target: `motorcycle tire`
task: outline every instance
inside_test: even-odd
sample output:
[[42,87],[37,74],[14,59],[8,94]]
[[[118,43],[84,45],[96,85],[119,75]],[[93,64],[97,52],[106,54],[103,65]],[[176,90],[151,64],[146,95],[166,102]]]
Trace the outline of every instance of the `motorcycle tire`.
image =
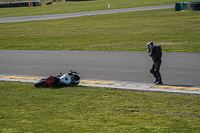
[[43,87],[47,86],[46,82],[47,81],[44,80],[34,83],[35,88],[36,87],[41,87],[39,86]]

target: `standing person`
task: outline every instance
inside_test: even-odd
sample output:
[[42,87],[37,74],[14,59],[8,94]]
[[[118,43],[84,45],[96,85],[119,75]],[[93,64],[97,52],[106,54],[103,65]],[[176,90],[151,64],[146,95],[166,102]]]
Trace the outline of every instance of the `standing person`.
[[161,75],[159,69],[160,71],[160,67],[162,62],[161,58],[162,56],[162,51],[161,46],[157,45],[159,46],[154,46],[154,44],[152,41],[148,43],[147,46],[147,52],[148,52],[150,57],[152,58],[153,62],[152,68],[150,69],[150,73],[154,75],[152,76],[154,76],[156,80],[153,82],[157,84],[162,84],[162,80]]

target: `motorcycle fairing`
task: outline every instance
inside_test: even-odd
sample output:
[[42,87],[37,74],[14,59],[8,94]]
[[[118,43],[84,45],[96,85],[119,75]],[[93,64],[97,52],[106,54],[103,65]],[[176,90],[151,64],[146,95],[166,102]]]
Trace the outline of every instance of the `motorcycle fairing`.
[[71,83],[71,79],[70,75],[66,74],[64,74],[64,75],[60,77],[60,83],[65,83],[63,84],[70,85]]
[[49,76],[46,80],[46,83],[49,85],[54,86],[54,80],[52,76],[53,75]]

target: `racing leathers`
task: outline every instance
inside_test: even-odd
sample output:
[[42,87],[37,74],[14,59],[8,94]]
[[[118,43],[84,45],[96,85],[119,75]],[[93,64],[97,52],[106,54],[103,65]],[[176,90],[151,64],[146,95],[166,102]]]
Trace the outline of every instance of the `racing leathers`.
[[160,68],[162,61],[161,59],[162,55],[162,51],[161,46],[157,45],[159,46],[154,46],[152,50],[150,51],[149,52],[149,56],[152,58],[153,62],[152,68],[150,69],[150,73],[154,75],[152,76],[154,76],[156,80],[153,82],[157,84],[162,84],[162,80],[160,72]]

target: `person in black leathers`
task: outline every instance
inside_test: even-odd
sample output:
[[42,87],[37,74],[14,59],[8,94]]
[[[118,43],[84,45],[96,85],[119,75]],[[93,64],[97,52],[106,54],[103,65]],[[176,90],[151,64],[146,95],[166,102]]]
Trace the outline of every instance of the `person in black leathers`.
[[161,46],[157,45],[159,46],[154,46],[154,44],[152,41],[148,43],[147,46],[147,51],[150,57],[152,58],[153,62],[152,68],[150,69],[150,73],[154,75],[152,76],[154,76],[156,80],[153,82],[157,84],[162,84],[162,80],[160,72],[160,68],[162,61],[161,59],[162,55],[162,51]]

